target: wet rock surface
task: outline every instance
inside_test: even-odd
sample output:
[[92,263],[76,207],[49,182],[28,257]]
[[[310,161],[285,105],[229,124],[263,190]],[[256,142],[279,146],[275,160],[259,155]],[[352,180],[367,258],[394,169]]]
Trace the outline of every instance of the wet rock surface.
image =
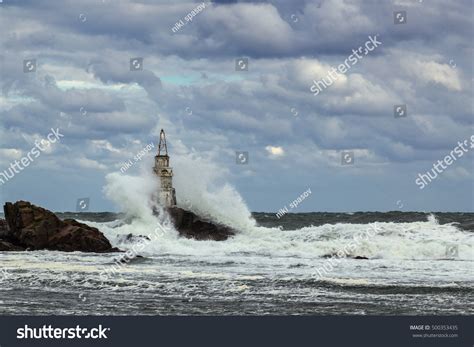
[[192,238],[198,240],[206,240],[223,241],[236,234],[236,232],[230,227],[210,221],[198,216],[192,212],[183,209],[178,207],[168,207],[167,211],[180,235],[188,238]]
[[0,250],[53,250],[70,252],[74,251],[91,252],[113,252],[118,250],[112,247],[110,243],[104,235],[97,229],[71,219],[61,220],[52,212],[40,207],[34,205],[26,201],[19,201],[15,203],[8,202],[4,205],[5,221],[0,221]]

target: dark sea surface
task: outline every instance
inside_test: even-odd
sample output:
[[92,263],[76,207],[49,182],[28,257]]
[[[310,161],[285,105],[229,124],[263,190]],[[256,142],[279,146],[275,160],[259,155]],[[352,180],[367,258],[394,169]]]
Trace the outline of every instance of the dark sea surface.
[[430,213],[420,212],[411,212],[391,211],[389,212],[365,212],[343,213],[316,212],[304,213],[290,213],[278,218],[275,213],[256,212],[252,214],[260,226],[272,227],[281,225],[283,229],[288,230],[310,226],[318,226],[326,224],[348,223],[355,224],[364,224],[378,222],[386,222],[405,223],[426,221],[429,215],[434,215],[440,224],[447,224],[452,223],[461,229],[469,231],[474,231],[474,213],[461,212],[434,212]]
[[272,213],[253,213],[253,218],[240,224],[238,234],[225,242],[197,241],[180,238],[170,225],[161,225],[159,235],[146,243],[126,242],[127,234],[148,235],[156,230],[157,221],[146,217],[132,219],[116,213],[58,213],[59,218],[76,218],[98,228],[118,247],[129,252],[135,259],[119,262],[123,254],[87,254],[78,252],[68,253],[48,251],[24,252],[0,252],[0,313],[4,314],[183,315],[315,315],[366,314],[385,315],[474,314],[474,213],[427,213],[394,211],[389,212],[323,213],[306,213],[288,214],[279,219]]

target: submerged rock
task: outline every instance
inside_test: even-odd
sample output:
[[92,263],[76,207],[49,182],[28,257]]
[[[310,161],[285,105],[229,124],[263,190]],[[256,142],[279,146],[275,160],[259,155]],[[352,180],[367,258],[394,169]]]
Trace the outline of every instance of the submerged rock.
[[351,259],[364,260],[369,260],[369,258],[364,256],[355,256],[349,255],[346,257],[339,257],[337,253],[333,253],[331,254],[326,254],[321,257],[324,258],[335,258],[342,259],[347,258]]
[[205,240],[224,241],[229,237],[235,235],[235,230],[227,226],[210,221],[198,216],[192,212],[183,209],[178,207],[170,207],[166,209],[180,235],[189,238],[193,238],[197,240]]
[[95,252],[113,252],[119,250],[112,247],[110,243],[104,235],[97,229],[71,219],[62,221],[52,212],[25,201],[20,201],[13,203],[7,202],[4,207],[5,216],[7,225],[7,232],[0,235],[0,240],[6,249],[11,245],[21,248],[31,250],[45,250]]
[[150,241],[150,239],[148,236],[140,235],[134,235],[131,233],[130,233],[126,235],[119,235],[118,238],[119,243],[130,243],[143,242]]

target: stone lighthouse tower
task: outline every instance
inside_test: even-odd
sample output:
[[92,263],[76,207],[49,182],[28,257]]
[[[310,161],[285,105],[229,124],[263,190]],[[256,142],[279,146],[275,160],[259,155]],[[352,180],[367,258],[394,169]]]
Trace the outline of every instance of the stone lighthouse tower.
[[160,181],[159,203],[165,207],[170,207],[176,205],[176,197],[175,190],[172,185],[172,180],[173,172],[171,167],[169,167],[169,158],[167,150],[166,138],[165,133],[163,129],[161,129],[158,149],[158,153],[155,157],[155,163],[154,170],[155,174],[159,177]]

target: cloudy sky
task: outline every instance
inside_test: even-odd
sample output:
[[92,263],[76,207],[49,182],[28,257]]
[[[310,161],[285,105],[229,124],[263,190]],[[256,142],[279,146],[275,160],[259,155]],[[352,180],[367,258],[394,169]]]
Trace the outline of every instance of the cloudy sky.
[[[418,173],[424,173],[474,133],[472,96],[473,66],[473,6],[471,0],[419,0],[381,1],[375,0],[217,1],[206,4],[189,23],[184,19],[200,2],[136,0],[4,0],[0,2],[0,172],[27,155],[36,142],[58,127],[64,135],[60,142],[49,146],[31,165],[0,186],[0,203],[24,199],[56,211],[75,210],[77,198],[90,197],[92,211],[116,210],[103,194],[106,174],[116,172],[150,142],[156,142],[161,127],[166,129],[171,157],[188,153],[217,165],[253,211],[276,211],[310,188],[312,193],[296,211],[364,211],[368,210],[473,211],[474,149],[459,158],[422,191],[415,183]],[[373,35],[382,43],[316,97],[309,91],[313,81],[323,78]],[[341,152],[350,151],[355,156],[352,164],[342,165]],[[248,58],[248,71],[236,71],[236,59]],[[407,117],[394,117],[394,105],[406,105]],[[139,71],[131,71],[130,58],[144,58]],[[248,152],[248,163],[238,165],[235,152]],[[405,11],[406,22],[395,25],[394,11]],[[125,173],[138,175],[140,164]],[[186,24],[173,32],[172,28],[181,20]],[[141,162],[151,164],[152,152]],[[199,169],[185,175],[200,176]]]

